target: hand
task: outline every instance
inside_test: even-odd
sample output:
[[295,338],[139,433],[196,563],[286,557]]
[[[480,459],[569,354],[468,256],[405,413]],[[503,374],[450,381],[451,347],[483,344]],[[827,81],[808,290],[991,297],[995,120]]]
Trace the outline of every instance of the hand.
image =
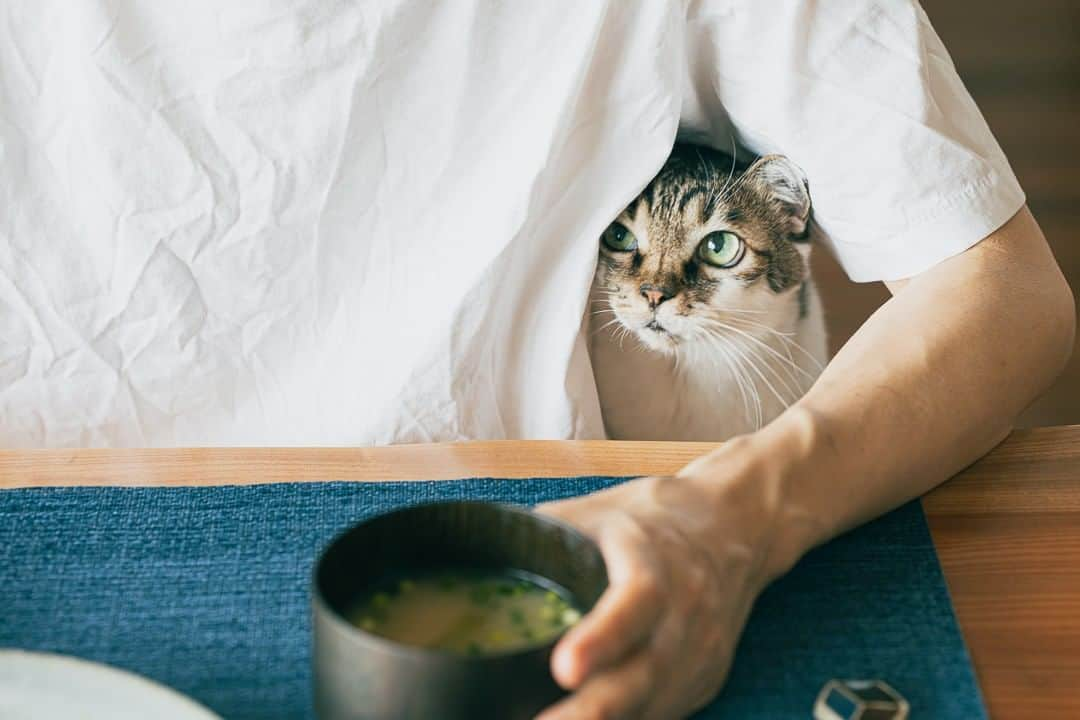
[[[609,573],[609,587],[593,609],[558,644],[552,656],[552,672],[558,683],[574,693],[542,713],[538,720],[586,720],[593,718],[669,719],[686,716],[705,705],[720,689],[730,667],[734,647],[754,601],[765,583],[753,532],[744,531],[755,526],[754,502],[743,502],[694,478],[693,464],[676,477],[644,477],[589,496],[542,505],[537,510],[568,522],[598,541]],[[769,525],[758,513],[756,527]]]

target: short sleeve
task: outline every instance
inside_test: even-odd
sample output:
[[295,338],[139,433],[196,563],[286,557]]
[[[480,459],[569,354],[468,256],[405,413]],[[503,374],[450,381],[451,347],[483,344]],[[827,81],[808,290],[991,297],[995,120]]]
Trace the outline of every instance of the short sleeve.
[[805,170],[809,181],[817,226],[850,278],[859,282],[911,277],[968,248],[997,229],[1023,206],[1025,196],[1010,166],[921,7],[913,0],[803,2],[798,0],[717,0],[691,4],[687,36],[690,72],[685,108],[691,125],[701,124],[720,148],[730,140],[714,120],[703,119],[711,104],[724,116],[742,144],[756,153],[778,152],[788,156]]

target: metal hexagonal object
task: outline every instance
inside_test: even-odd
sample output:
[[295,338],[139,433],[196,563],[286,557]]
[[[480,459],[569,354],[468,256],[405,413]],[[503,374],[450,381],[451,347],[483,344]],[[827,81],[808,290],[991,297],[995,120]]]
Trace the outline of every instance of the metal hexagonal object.
[[907,720],[909,713],[909,703],[894,689],[882,680],[838,680],[834,679],[825,684],[817,697],[813,710],[814,720]]

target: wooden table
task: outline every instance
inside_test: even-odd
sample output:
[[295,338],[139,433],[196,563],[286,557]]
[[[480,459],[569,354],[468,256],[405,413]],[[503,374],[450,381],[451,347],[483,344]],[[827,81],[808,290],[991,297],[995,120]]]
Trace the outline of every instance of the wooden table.
[[[1018,431],[991,454],[924,498],[924,505],[962,629],[993,718],[1080,717],[1080,527],[1080,426]],[[0,451],[0,488],[57,485],[202,485],[320,480],[445,479],[474,476],[521,477],[595,474],[626,475],[670,473],[711,446],[691,443],[561,442],[526,441],[336,449],[174,449],[152,450]]]

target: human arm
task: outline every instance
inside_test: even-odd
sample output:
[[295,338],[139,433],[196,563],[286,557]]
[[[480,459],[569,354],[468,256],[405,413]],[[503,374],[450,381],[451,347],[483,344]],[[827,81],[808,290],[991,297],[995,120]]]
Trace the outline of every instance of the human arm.
[[754,599],[769,582],[788,570],[808,549],[935,486],[989,450],[1007,434],[1017,416],[1058,375],[1071,349],[1075,322],[1073,298],[1034,219],[1025,208],[982,242],[909,280],[889,284],[893,295],[842,348],[807,395],[771,424],[756,433],[736,438],[685,467],[674,478],[644,478],[589,497],[548,505],[542,509],[577,524],[598,538],[608,561],[613,583],[606,597],[558,646],[552,660],[557,680],[576,693],[544,715],[544,719],[604,717],[670,718],[688,714],[717,691],[728,669],[734,645]]

